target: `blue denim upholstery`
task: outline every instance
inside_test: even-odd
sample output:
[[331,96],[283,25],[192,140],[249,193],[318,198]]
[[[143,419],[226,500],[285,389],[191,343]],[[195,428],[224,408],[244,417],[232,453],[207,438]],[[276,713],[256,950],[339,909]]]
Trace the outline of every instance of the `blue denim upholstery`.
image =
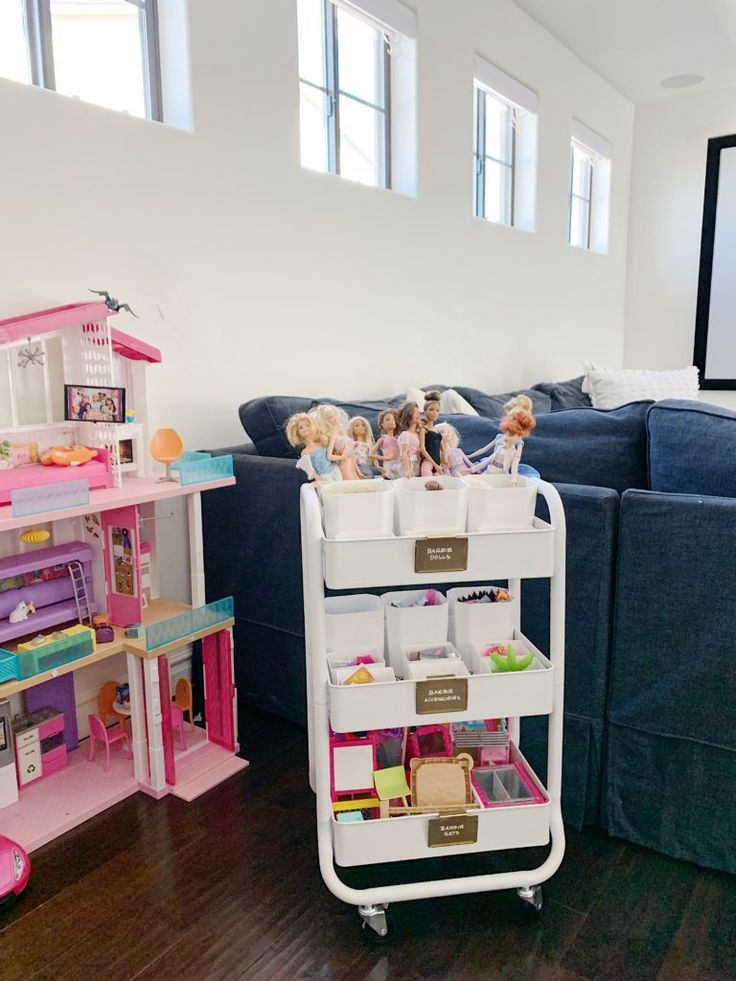
[[667,400],[652,405],[647,418],[650,484],[651,489],[656,491],[717,496],[736,496],[736,453],[733,448],[736,444],[736,412],[705,403],[683,400]]
[[483,417],[497,419],[503,415],[504,405],[515,395],[523,394],[531,398],[535,415],[549,412],[553,409],[549,395],[535,389],[524,389],[514,392],[496,395],[490,395],[477,389],[465,387],[458,387],[454,389]]
[[605,813],[608,831],[674,856],[736,873],[736,600],[736,499],[630,491],[622,496],[615,618],[608,711],[607,775]]
[[551,411],[557,411],[561,409],[577,407],[591,407],[592,404],[589,395],[581,391],[585,376],[579,376],[566,382],[540,383],[534,386],[534,390],[548,395],[551,401]]

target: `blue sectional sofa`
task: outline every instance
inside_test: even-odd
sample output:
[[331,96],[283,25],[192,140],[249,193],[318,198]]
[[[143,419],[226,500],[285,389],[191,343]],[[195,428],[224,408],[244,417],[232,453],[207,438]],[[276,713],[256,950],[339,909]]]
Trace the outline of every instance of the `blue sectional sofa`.
[[[695,402],[638,402],[610,411],[592,409],[577,379],[567,383],[538,385],[527,393],[534,401],[537,426],[526,445],[524,459],[557,486],[565,505],[568,525],[567,639],[563,812],[570,825],[597,824],[614,834],[705,865],[736,871],[733,813],[736,782],[736,499],[736,414]],[[236,683],[243,710],[252,705],[303,724],[306,712],[298,495],[303,477],[282,431],[286,417],[327,399],[272,397],[243,404],[239,416],[252,443],[215,451],[233,453],[237,485],[203,497],[207,584],[212,596],[235,595]],[[458,429],[467,453],[486,443],[495,432],[506,396],[455,387],[481,414],[447,417]],[[523,629],[543,650],[547,645],[548,583],[529,580],[523,590]],[[545,770],[546,726],[541,718],[522,722],[524,749],[540,775]],[[401,402],[399,397],[378,403],[340,403],[350,413],[374,418],[384,406]]]

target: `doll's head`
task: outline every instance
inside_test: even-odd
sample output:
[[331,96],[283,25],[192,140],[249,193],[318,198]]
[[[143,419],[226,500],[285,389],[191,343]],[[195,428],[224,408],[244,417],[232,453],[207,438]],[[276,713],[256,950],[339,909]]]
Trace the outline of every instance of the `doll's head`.
[[302,412],[293,415],[288,419],[285,430],[287,439],[290,445],[295,447],[305,445],[310,442],[327,443],[315,416]]
[[437,391],[430,391],[425,393],[424,406],[424,418],[433,424],[440,414],[441,408],[441,393]]
[[415,402],[406,402],[399,411],[397,420],[398,424],[397,429],[397,433],[401,433],[407,430],[412,426],[418,426],[421,421],[421,417],[418,406]]
[[396,411],[389,409],[381,412],[378,417],[378,425],[384,435],[394,435],[397,429],[398,421]]
[[521,408],[517,408],[507,413],[500,422],[499,427],[502,432],[506,435],[515,438],[526,438],[536,425],[536,421],[531,413]]
[[371,444],[374,442],[373,432],[369,422],[365,417],[358,416],[351,419],[348,426],[348,434],[351,439],[360,442],[365,442]]
[[504,404],[504,412],[507,414],[519,409],[523,410],[531,415],[533,411],[533,404],[531,398],[523,394],[517,394]]
[[444,422],[439,424],[435,427],[437,432],[441,434],[443,442],[447,447],[453,449],[459,447],[459,434],[456,428],[448,423]]
[[348,424],[348,416],[346,412],[337,406],[330,404],[320,404],[310,410],[309,415],[316,418],[320,429],[325,435],[330,436],[335,432],[343,434],[346,432]]

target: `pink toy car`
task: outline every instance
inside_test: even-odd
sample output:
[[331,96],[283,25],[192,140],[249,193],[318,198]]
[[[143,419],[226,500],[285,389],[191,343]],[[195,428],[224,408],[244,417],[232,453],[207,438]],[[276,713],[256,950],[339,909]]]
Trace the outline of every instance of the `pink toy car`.
[[11,895],[19,896],[25,888],[30,877],[31,867],[28,855],[20,845],[4,836],[0,835],[0,902]]

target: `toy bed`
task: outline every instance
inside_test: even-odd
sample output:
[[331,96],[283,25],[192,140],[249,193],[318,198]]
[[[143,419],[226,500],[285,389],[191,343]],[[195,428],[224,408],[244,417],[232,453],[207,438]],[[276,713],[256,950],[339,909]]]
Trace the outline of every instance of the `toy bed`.
[[90,489],[114,487],[114,481],[109,454],[106,450],[99,449],[97,458],[79,466],[67,467],[33,464],[0,471],[0,505],[11,503],[11,491],[18,489],[83,479],[88,481]]

